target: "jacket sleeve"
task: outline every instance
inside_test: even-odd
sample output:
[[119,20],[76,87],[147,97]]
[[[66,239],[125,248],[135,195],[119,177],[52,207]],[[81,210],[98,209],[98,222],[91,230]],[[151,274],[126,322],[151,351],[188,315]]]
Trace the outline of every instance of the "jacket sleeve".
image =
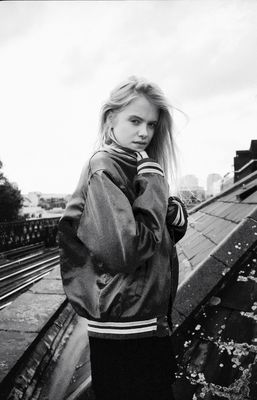
[[136,199],[131,205],[126,195],[107,172],[103,170],[96,171],[90,178],[84,209],[78,226],[77,235],[89,252],[94,263],[105,270],[130,273],[154,254],[156,247],[162,241],[163,231],[165,226],[168,203],[168,185],[160,166],[148,157],[138,162],[138,173],[134,180]]
[[181,200],[179,197],[174,196],[170,196],[168,200],[168,208],[166,220],[168,230],[169,230],[170,235],[174,240],[175,243],[182,239],[186,232],[188,224],[188,214],[185,205]]

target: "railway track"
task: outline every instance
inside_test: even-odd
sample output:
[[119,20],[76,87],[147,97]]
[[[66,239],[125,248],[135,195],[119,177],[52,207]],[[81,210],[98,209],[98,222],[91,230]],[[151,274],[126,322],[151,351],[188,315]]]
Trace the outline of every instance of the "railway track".
[[18,248],[2,252],[0,252],[0,260],[11,260],[15,259],[20,258],[25,255],[34,253],[45,248],[45,246],[44,242],[40,242],[35,244],[23,246]]
[[59,264],[59,253],[58,248],[50,250],[40,249],[35,253],[21,257],[21,258],[12,261],[3,262],[0,266],[0,310],[7,306],[9,304],[22,292],[26,290],[34,283],[50,272],[55,266]]

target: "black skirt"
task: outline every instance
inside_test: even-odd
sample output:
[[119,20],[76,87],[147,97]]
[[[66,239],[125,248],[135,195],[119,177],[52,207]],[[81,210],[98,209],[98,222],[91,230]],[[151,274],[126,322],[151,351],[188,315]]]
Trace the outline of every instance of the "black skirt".
[[136,339],[117,340],[107,339],[102,339],[89,337],[90,347],[92,385],[96,400],[173,400],[172,385],[177,367],[175,359],[173,354],[171,341],[171,337],[155,337]]

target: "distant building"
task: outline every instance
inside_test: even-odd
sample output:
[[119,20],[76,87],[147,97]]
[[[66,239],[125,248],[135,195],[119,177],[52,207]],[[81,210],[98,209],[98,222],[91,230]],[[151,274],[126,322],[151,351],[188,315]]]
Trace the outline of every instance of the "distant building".
[[238,181],[257,170],[257,140],[252,140],[251,142],[250,149],[248,150],[240,150],[236,151],[236,157],[234,157],[234,182]]
[[26,218],[41,218],[56,217],[61,216],[64,212],[67,203],[71,195],[55,194],[43,194],[40,192],[30,192],[26,195],[23,195],[24,202],[23,203],[23,207],[20,214]]
[[65,198],[61,197],[62,198],[56,197],[52,197],[48,198],[40,197],[39,202],[39,206],[46,210],[51,210],[55,208],[65,209],[66,205],[67,202]]
[[209,197],[213,196],[219,193],[221,189],[221,182],[222,178],[220,174],[214,173],[210,174],[209,174],[207,178],[207,187],[206,196]]

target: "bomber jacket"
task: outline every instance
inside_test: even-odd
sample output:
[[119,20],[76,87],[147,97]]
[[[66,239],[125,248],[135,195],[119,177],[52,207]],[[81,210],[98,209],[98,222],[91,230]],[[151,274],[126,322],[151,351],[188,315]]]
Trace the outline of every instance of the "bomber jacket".
[[171,335],[172,323],[170,319],[172,303],[176,293],[178,282],[178,261],[175,243],[183,237],[187,228],[187,213],[184,204],[177,197],[169,197],[169,187],[160,165],[142,152],[139,160],[136,155],[111,146],[106,146],[93,155],[83,170],[78,185],[69,202],[59,225],[59,237],[61,272],[64,289],[69,300],[76,312],[88,320],[88,335],[102,338],[123,339],[139,337]]

